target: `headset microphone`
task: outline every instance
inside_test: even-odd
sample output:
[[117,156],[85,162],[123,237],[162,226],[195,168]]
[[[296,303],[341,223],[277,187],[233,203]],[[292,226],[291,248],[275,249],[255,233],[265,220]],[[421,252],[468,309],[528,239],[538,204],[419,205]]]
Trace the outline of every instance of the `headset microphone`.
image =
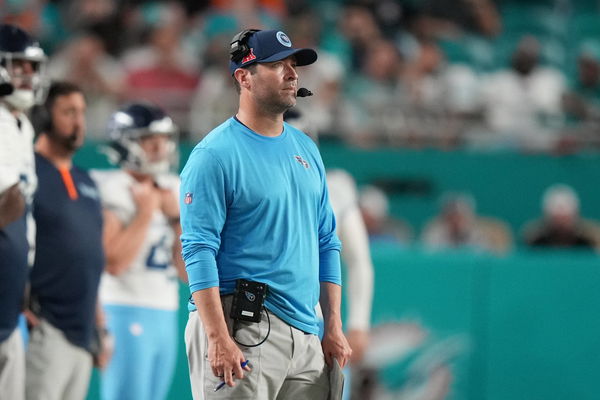
[[296,95],[298,97],[305,97],[312,96],[313,94],[311,91],[305,88],[299,88]]

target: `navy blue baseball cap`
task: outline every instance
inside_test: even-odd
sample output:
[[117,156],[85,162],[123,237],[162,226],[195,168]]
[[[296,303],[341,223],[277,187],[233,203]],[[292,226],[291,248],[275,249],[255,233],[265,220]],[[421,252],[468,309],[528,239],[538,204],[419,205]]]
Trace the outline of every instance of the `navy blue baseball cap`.
[[232,75],[237,68],[241,68],[246,67],[255,63],[272,62],[281,60],[294,55],[298,66],[304,66],[314,63],[317,59],[317,54],[315,50],[307,48],[293,48],[292,43],[288,36],[282,31],[276,30],[260,30],[253,33],[247,40],[247,44],[249,51],[241,60],[235,61],[231,60],[229,66]]

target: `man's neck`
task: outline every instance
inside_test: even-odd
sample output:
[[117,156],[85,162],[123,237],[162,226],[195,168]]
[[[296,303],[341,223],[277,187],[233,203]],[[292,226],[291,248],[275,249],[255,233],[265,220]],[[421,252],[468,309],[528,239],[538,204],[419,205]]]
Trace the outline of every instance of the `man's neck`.
[[73,153],[65,149],[54,141],[50,140],[46,134],[42,134],[37,140],[35,144],[35,151],[43,156],[51,162],[56,168],[71,168]]
[[130,175],[137,181],[142,183],[144,182],[153,181],[154,178],[150,175],[141,173],[133,170],[127,169],[124,170]]
[[236,116],[239,121],[258,134],[269,137],[276,137],[282,134],[283,130],[283,113],[269,113],[259,109],[252,102],[244,102],[242,98],[240,100],[240,106]]

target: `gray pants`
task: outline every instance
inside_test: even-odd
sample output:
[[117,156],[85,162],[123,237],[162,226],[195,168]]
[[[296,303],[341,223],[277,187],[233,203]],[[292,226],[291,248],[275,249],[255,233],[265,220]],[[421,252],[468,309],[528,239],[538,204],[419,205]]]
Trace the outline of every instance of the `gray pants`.
[[26,360],[26,400],[84,400],[87,395],[92,366],[92,357],[89,352],[70,343],[61,331],[43,319],[30,333],[30,340]]
[[18,328],[13,331],[13,333],[7,339],[0,343],[0,400],[23,400],[25,397],[25,357],[23,339]]
[[[329,393],[329,377],[328,368],[325,363],[320,341],[316,335],[305,333],[289,325],[269,311],[270,332],[267,340],[258,347],[239,346],[251,366],[252,371],[244,372],[245,378],[237,381],[234,387],[225,386],[215,393],[214,389],[222,380],[213,374],[208,358],[207,339],[198,312],[191,312],[185,331],[185,338],[193,397],[196,400],[231,399],[258,400],[290,399],[299,400],[326,400]],[[269,322],[264,311],[260,324],[241,322],[236,334],[237,341],[247,344],[259,343],[267,334]],[[225,315],[229,315],[232,296],[222,297]],[[227,323],[231,333],[232,321],[227,317]]]

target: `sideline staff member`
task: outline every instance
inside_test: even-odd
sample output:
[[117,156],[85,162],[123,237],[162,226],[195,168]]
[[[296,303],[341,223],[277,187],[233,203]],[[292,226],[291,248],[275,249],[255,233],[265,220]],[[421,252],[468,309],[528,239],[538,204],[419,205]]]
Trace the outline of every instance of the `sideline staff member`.
[[72,163],[75,152],[83,145],[85,134],[85,100],[80,87],[68,82],[55,82],[50,86],[45,105],[34,112],[36,131],[40,133],[35,145],[35,158],[39,186],[34,198],[34,215],[37,225],[35,262],[30,274],[31,290],[31,311],[28,315],[31,330],[26,362],[26,399],[31,400],[43,399],[56,400],[83,400],[87,395],[93,361],[91,352],[95,326],[103,322],[100,316],[96,319],[97,290],[104,265],[104,253],[102,247],[102,217],[98,191],[89,174]]
[[[210,132],[193,151],[182,173],[181,208],[183,253],[194,302],[186,330],[186,343],[194,399],[237,398],[242,399],[326,399],[329,392],[328,366],[335,357],[343,368],[352,352],[342,332],[340,315],[341,279],[339,255],[340,243],[335,233],[335,220],[329,202],[323,164],[317,148],[310,137],[283,121],[283,113],[296,104],[298,77],[296,67],[313,63],[318,56],[313,49],[295,49],[286,34],[280,31],[247,30],[235,36],[232,43],[230,69],[240,95],[238,113]],[[259,282],[268,286],[261,322],[232,321],[228,316],[237,279]],[[326,320],[322,344],[318,338],[318,327],[314,309],[319,300]],[[229,386],[217,391],[213,390],[223,379]],[[240,366],[247,360],[253,369]]]

